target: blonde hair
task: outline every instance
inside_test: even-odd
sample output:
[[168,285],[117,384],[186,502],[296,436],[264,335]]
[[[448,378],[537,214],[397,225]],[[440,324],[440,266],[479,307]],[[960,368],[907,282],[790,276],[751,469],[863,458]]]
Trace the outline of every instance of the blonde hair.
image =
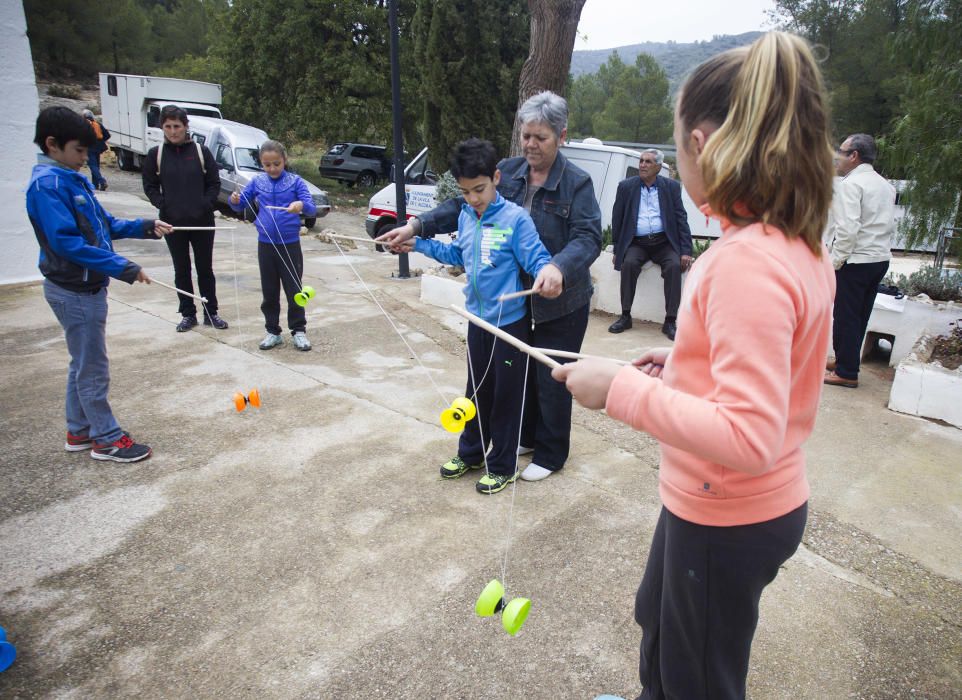
[[769,32],[749,46],[724,52],[700,65],[687,80],[679,99],[678,113],[685,136],[705,121],[718,128],[707,141],[699,162],[707,200],[713,211],[739,225],[760,222],[777,227],[789,238],[800,237],[817,256],[822,252],[821,240],[832,198],[833,152],[830,142],[828,103],[820,71],[806,41],[785,32]]

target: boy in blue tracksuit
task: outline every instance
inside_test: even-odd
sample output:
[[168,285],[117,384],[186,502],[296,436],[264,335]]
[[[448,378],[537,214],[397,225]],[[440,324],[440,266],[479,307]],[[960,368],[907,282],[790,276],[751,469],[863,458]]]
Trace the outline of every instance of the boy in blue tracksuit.
[[94,459],[131,463],[151,456],[151,447],[135,443],[119,426],[108,403],[109,369],[105,339],[107,308],[107,286],[111,276],[129,283],[151,281],[140,266],[113,252],[111,240],[127,237],[160,239],[173,229],[161,220],[118,220],[105,211],[95,197],[92,183],[77,171],[87,162],[88,148],[97,140],[91,127],[82,116],[65,107],[50,107],[38,115],[34,142],[43,150],[34,169],[26,193],[27,211],[40,246],[39,267],[44,277],[44,295],[63,328],[70,357],[66,392],[67,452],[89,451]]
[[[526,298],[517,298],[500,302],[501,295],[523,290],[521,270],[536,278],[533,288],[537,291],[544,285],[540,273],[551,260],[528,213],[521,207],[504,199],[496,190],[500,178],[497,153],[490,142],[470,138],[456,147],[449,164],[465,200],[458,222],[458,236],[454,242],[447,244],[431,239],[416,238],[413,242],[413,249],[446,264],[463,265],[466,271],[465,306],[467,310],[527,343],[531,326]],[[468,470],[482,468],[489,441],[492,447],[487,454],[487,472],[477,484],[477,490],[484,494],[497,493],[517,478],[517,454],[527,358],[523,353],[473,324],[468,325],[469,370],[466,396],[476,404],[477,416],[467,423],[460,439],[458,455],[441,467],[442,478],[458,478]]]

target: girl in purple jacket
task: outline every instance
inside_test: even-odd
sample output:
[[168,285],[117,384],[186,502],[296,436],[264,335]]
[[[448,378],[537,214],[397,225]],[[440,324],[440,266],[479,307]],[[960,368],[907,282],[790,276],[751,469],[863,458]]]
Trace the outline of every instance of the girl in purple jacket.
[[256,175],[243,190],[232,194],[229,201],[232,209],[239,212],[249,207],[258,211],[254,224],[258,232],[258,257],[262,289],[261,309],[265,318],[266,335],[259,345],[260,349],[267,350],[282,344],[279,294],[282,285],[287,299],[288,323],[296,349],[311,351],[311,344],[306,334],[306,309],[295,302],[295,295],[302,290],[303,257],[299,240],[301,223],[300,215],[315,216],[316,208],[306,184],[301,177],[286,170],[287,156],[285,147],[279,141],[267,140],[259,147],[260,162],[264,172]]

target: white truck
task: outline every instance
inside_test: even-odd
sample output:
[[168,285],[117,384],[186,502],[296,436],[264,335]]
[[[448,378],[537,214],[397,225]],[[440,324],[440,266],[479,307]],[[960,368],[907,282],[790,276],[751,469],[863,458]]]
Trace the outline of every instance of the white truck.
[[160,112],[165,105],[174,104],[182,108],[190,115],[221,119],[222,90],[219,84],[171,78],[109,73],[99,73],[102,121],[111,134],[109,145],[116,155],[121,170],[140,170],[144,157],[151,148],[163,143],[163,133],[160,122]]
[[[622,180],[637,175],[640,152],[616,146],[605,145],[596,139],[587,139],[582,142],[569,142],[560,147],[566,158],[586,171],[591,177],[602,217],[602,229],[609,228],[618,184]],[[405,170],[406,214],[408,218],[436,207],[436,175],[427,169],[427,150],[425,147]],[[366,230],[371,237],[378,237],[396,224],[395,185],[391,183],[371,197],[366,222]],[[696,237],[718,237],[722,233],[717,220],[707,221],[683,189],[683,198],[692,235]],[[668,166],[663,166],[662,175],[669,176]]]

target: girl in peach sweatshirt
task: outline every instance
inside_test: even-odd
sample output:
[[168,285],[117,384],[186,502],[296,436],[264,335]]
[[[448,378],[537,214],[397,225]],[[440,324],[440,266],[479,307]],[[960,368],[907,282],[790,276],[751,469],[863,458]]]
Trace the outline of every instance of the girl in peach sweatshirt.
[[809,492],[802,445],[813,429],[831,334],[834,274],[821,240],[832,195],[832,160],[826,98],[818,67],[803,39],[773,31],[748,47],[725,52],[698,66],[681,91],[676,107],[674,136],[681,179],[693,200],[722,223],[723,234],[696,262],[685,285],[675,347],[648,351],[626,369],[598,360],[582,360],[553,371],[579,402],[654,435],[661,443],[660,493],[663,504],[637,598],[635,616],[643,631],[640,662],[641,698],[743,698],[761,593],[800,544],[805,525]]

